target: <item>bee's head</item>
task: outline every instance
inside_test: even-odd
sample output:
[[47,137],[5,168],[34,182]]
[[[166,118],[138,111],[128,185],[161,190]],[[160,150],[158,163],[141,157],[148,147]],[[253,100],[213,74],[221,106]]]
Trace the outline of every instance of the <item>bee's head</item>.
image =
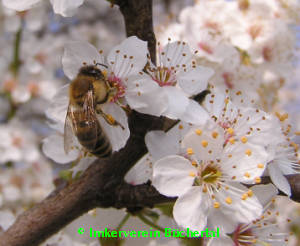
[[91,76],[96,78],[98,79],[102,79],[104,77],[100,69],[95,66],[97,65],[86,65],[88,66],[84,66],[80,68],[79,73],[81,75]]

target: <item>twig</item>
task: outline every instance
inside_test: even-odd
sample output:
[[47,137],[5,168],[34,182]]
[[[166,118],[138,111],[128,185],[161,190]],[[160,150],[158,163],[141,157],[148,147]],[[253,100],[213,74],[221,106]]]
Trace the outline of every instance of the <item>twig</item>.
[[16,77],[17,77],[18,72],[21,64],[20,57],[20,49],[22,34],[22,27],[20,27],[20,28],[17,32],[15,38],[14,46],[13,59],[10,66],[12,72],[15,78]]
[[155,64],[156,60],[156,40],[155,35],[153,30],[152,9],[152,0],[115,0],[114,3],[119,5],[121,13],[122,13],[124,18],[127,36],[132,36],[134,35],[145,41],[148,41],[148,49],[149,49],[152,62]]

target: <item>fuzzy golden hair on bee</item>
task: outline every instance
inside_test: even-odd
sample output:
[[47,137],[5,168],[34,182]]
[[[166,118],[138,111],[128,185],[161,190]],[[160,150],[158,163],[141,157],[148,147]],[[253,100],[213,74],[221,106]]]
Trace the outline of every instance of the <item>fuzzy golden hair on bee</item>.
[[108,157],[112,152],[112,148],[109,140],[101,126],[98,120],[97,115],[98,106],[106,102],[108,97],[108,86],[104,76],[99,68],[95,65],[81,67],[76,78],[71,83],[69,89],[69,104],[65,122],[64,143],[64,149],[67,154],[70,150],[73,143],[72,139],[74,134],[76,136],[80,144],[89,152],[99,157]]

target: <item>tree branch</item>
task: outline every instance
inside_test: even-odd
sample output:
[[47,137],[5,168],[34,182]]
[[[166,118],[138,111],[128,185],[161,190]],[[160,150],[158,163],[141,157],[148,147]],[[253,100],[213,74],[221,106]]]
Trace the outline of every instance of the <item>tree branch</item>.
[[151,59],[154,64],[156,63],[156,40],[155,35],[153,30],[152,9],[152,0],[115,0],[114,3],[119,5],[121,13],[123,14],[126,29],[126,33],[128,37],[134,35],[143,40],[148,42],[148,48],[150,53]]

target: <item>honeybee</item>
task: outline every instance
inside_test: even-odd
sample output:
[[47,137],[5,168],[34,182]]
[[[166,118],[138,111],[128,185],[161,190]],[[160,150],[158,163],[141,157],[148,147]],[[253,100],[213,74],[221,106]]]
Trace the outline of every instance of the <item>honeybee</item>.
[[76,78],[71,83],[69,89],[69,102],[64,129],[64,149],[67,154],[72,147],[73,132],[80,144],[89,152],[99,157],[106,157],[112,154],[112,148],[111,143],[103,130],[97,118],[97,113],[101,115],[109,125],[120,126],[124,129],[124,127],[116,121],[109,115],[105,114],[100,108],[101,104],[107,102],[111,93],[111,87],[102,72],[97,66],[98,65],[106,66],[98,63],[97,64],[84,66],[80,69]]

